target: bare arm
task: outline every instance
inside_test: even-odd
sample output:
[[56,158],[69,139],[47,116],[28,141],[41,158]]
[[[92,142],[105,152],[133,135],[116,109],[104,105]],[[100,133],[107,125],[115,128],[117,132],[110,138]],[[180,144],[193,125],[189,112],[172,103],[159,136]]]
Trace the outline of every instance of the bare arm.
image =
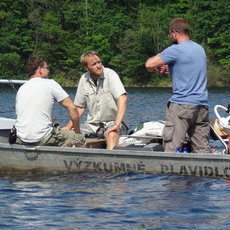
[[147,60],[145,64],[146,69],[150,72],[156,71],[156,72],[160,73],[169,74],[169,70],[168,65],[167,66],[164,62],[159,56],[156,55],[152,57]]
[[119,132],[120,126],[124,118],[127,106],[127,102],[128,98],[126,94],[122,94],[118,99],[117,104],[118,109],[116,118],[114,126],[113,126],[105,132],[106,137],[111,131],[115,131]]
[[73,128],[76,133],[80,133],[79,115],[77,108],[74,104],[70,97],[69,97],[67,98],[66,98],[60,102],[61,105],[69,111],[70,120],[69,124],[71,121],[72,127],[70,128]]
[[124,118],[127,106],[127,102],[128,98],[126,94],[121,95],[118,99],[117,105],[118,109],[118,110],[115,122],[116,125],[120,126]]
[[[81,107],[77,107],[77,111],[79,116],[79,120],[81,118],[85,111],[85,108]],[[68,130],[72,129],[73,128],[73,124],[72,120],[70,120],[67,125],[63,127],[63,129]]]

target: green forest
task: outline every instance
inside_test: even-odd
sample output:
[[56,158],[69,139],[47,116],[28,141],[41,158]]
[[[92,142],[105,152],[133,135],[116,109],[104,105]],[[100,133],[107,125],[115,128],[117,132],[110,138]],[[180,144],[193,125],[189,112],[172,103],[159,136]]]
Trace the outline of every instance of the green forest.
[[125,86],[161,87],[170,85],[169,77],[147,72],[144,66],[146,60],[171,44],[168,35],[168,25],[171,18],[178,17],[184,17],[188,22],[190,26],[191,39],[202,45],[206,51],[208,59],[208,87],[230,85],[229,75],[230,59],[230,3],[225,0],[109,0],[7,0],[1,0],[0,5],[0,35],[0,74],[0,78],[21,79],[26,79],[24,67],[27,58],[31,55],[39,55],[48,61],[52,78],[56,80],[63,86],[76,86],[80,77],[84,71],[79,60],[82,53],[92,49],[99,52],[104,66],[114,69],[120,76]]

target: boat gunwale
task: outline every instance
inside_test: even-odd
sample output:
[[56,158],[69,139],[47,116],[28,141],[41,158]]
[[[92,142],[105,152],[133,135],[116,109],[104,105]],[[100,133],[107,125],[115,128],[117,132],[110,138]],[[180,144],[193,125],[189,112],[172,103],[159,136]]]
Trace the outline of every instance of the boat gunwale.
[[160,158],[167,159],[177,158],[185,160],[185,159],[192,160],[205,160],[226,161],[230,161],[230,155],[224,154],[200,153],[174,153],[170,152],[150,151],[133,150],[123,149],[125,150],[120,149],[116,150],[117,149],[111,150],[95,148],[85,148],[75,147],[77,148],[69,147],[45,146],[31,146],[21,145],[15,144],[11,145],[7,143],[0,143],[0,151],[6,150],[7,151],[12,151],[16,152],[19,151],[32,152],[36,152],[39,154],[49,154],[68,155],[72,154],[77,156],[82,155],[86,156],[87,154],[91,156],[95,155],[100,156],[116,157],[121,157],[128,158],[126,157],[135,158],[135,157],[142,158]]

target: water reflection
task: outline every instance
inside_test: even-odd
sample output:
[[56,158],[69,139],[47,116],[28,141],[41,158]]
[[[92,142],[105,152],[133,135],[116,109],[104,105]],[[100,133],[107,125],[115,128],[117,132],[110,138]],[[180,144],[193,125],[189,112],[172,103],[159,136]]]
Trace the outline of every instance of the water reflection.
[[157,228],[162,229],[170,226],[173,228],[194,228],[194,220],[198,228],[211,223],[216,227],[221,224],[230,223],[229,194],[230,188],[226,180],[205,178],[184,177],[164,175],[153,175],[133,173],[113,174],[94,174],[80,173],[82,174],[50,175],[26,175],[5,177],[1,178],[1,188],[0,192],[1,206],[0,210],[2,214],[0,218],[2,224],[8,219],[13,219],[8,225],[9,227],[16,226],[23,226],[27,228],[45,228],[51,226],[55,229],[57,228],[75,228],[77,226],[81,229],[96,229],[94,228],[106,229],[110,228],[115,229],[150,229]]

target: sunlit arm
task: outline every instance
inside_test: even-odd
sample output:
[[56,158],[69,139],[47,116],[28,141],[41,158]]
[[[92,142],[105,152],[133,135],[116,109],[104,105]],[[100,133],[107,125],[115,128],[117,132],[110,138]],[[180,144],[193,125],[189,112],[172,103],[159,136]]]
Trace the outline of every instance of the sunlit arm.
[[116,125],[120,126],[124,118],[126,111],[127,107],[127,103],[128,99],[127,94],[125,94],[121,95],[118,99],[117,104],[118,109],[116,118],[115,123]]
[[[71,97],[66,98],[59,103],[68,110],[71,122],[72,122],[72,127],[73,129],[76,133],[80,133],[80,129],[79,116],[77,107],[75,106],[73,102],[70,98]],[[69,125],[71,125],[70,123]]]
[[151,57],[148,59],[147,60],[145,64],[145,66],[147,70],[147,71],[151,72],[155,71],[159,72],[160,68],[159,70],[159,67],[165,65],[164,61],[158,56],[157,55],[152,57]]
[[[85,111],[85,108],[81,107],[77,107],[77,113],[78,111],[79,120],[81,118]],[[62,128],[65,130],[71,130],[73,128],[73,124],[72,120],[70,120],[67,125],[66,125]]]
[[122,95],[118,97],[117,104],[117,109],[118,107],[116,119],[115,122],[115,124],[105,132],[105,134],[106,138],[109,134],[109,133],[114,131],[118,133],[119,133],[120,127],[121,124],[124,118],[126,111],[127,105],[127,101],[128,99],[127,94],[122,94]]

